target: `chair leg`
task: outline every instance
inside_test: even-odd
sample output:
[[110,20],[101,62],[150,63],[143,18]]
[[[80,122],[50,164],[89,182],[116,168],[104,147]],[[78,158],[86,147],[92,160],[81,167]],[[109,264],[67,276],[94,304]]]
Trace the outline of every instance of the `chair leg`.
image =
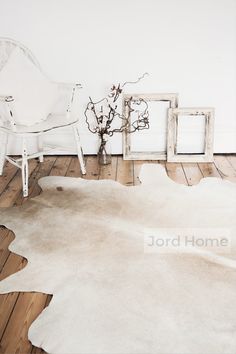
[[[38,148],[39,152],[43,151],[43,138],[40,134],[38,137]],[[43,153],[40,157],[39,155],[39,160],[41,164],[44,160],[44,158]]]
[[1,143],[0,154],[0,175],[4,174],[3,173],[3,169],[6,155],[7,151],[8,134],[4,133],[0,134],[2,135]]
[[22,177],[23,193],[23,197],[27,197],[28,195],[28,158],[27,149],[26,140],[27,139],[23,138],[22,149]]
[[81,172],[84,176],[86,173],[86,171],[84,159],[82,147],[80,141],[80,137],[79,132],[78,125],[77,125],[73,127],[74,135],[77,148],[77,153],[80,164],[81,170]]

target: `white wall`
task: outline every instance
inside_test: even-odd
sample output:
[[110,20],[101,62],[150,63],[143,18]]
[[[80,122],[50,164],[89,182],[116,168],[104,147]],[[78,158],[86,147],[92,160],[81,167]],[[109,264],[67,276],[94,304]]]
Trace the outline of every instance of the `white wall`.
[[[0,35],[15,38],[30,48],[37,57],[45,70],[54,80],[67,81],[79,80],[85,88],[81,91],[81,122],[84,118],[83,113],[89,94],[97,100],[104,96],[112,83],[134,80],[145,71],[151,75],[138,86],[130,87],[131,92],[178,92],[180,96],[180,106],[213,106],[216,110],[215,139],[215,152],[236,152],[236,0],[35,0],[0,0]],[[96,138],[87,131],[83,123],[82,138],[86,153],[94,153],[96,149]],[[121,153],[121,135],[113,139],[113,153]],[[67,143],[72,137],[69,131],[63,131],[60,137]]]

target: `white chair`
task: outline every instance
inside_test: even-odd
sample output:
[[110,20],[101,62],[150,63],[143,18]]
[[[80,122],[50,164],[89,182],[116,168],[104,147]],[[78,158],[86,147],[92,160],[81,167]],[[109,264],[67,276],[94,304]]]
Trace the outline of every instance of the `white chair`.
[[[49,132],[60,128],[71,127],[73,130],[73,134],[77,153],[81,168],[82,174],[86,174],[83,153],[80,141],[78,121],[78,115],[75,111],[75,102],[78,94],[78,90],[82,85],[75,83],[49,83],[55,85],[57,91],[60,95],[59,101],[62,102],[62,97],[65,101],[65,96],[69,93],[66,106],[62,113],[52,112],[39,122],[30,122],[29,124],[21,123],[21,118],[17,113],[15,107],[14,96],[8,93],[4,93],[0,92],[0,105],[2,108],[0,111],[0,132],[2,136],[0,138],[0,175],[2,175],[5,160],[20,168],[22,171],[23,197],[28,197],[28,160],[34,158],[39,158],[40,162],[43,162],[43,155],[57,151],[72,151],[62,147],[49,147],[43,146],[43,135]],[[8,61],[10,57],[16,48],[20,49],[21,54],[23,53],[30,62],[44,75],[36,59],[28,49],[19,43],[11,39],[5,38],[0,38],[0,76],[2,70]],[[7,155],[7,144],[9,134],[21,138],[22,154],[22,158],[13,158]],[[28,138],[37,137],[38,151],[32,154],[28,153],[27,145]]]

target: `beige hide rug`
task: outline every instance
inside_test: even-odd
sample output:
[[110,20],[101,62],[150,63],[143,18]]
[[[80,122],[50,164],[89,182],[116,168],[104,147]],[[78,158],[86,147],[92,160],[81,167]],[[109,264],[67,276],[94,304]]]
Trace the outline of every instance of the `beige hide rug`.
[[[114,181],[89,181],[82,179],[59,177],[47,177],[39,180],[44,193],[19,207],[0,209],[0,223],[13,231],[17,236],[10,246],[10,250],[27,258],[29,263],[23,270],[3,280],[0,285],[0,292],[33,291],[53,294],[53,300],[32,325],[29,331],[29,338],[33,344],[52,354],[222,354],[236,354],[236,231],[236,184],[215,178],[204,178],[197,186],[189,187],[177,184],[167,177],[165,170],[159,165],[148,164],[143,166],[140,176],[142,186],[126,187]],[[144,252],[144,238],[148,230],[159,230],[159,228],[211,228],[230,229],[231,251],[221,255],[209,249],[194,248],[187,252],[182,246],[174,252]]]

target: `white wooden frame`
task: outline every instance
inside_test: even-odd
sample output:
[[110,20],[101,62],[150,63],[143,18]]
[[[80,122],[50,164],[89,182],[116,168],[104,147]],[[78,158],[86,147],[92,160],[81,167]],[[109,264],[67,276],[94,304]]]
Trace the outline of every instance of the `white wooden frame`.
[[[213,162],[213,147],[214,125],[214,108],[176,108],[174,109],[169,109],[168,116],[168,146],[167,153],[168,151],[167,162],[179,162],[183,163],[188,162]],[[188,153],[190,154],[177,154],[178,132],[178,120],[181,119],[181,116],[195,116],[196,118],[200,116],[205,116],[205,132],[204,136],[205,140],[204,145],[204,153],[202,154]]]
[[[63,150],[67,150],[72,153],[73,149],[65,149],[64,147],[53,146],[55,147],[47,146],[43,146],[43,135],[48,132],[53,130],[70,126],[72,128],[78,157],[80,164],[82,174],[86,174],[86,172],[82,148],[80,141],[78,117],[71,119],[72,108],[75,100],[75,95],[78,94],[78,90],[82,86],[78,83],[60,83],[52,82],[60,89],[70,92],[64,121],[57,125],[44,128],[43,123],[39,127],[37,130],[28,128],[24,131],[20,130],[15,121],[14,97],[10,96],[0,96],[0,104],[5,104],[7,114],[6,119],[9,125],[0,125],[0,131],[1,135],[0,140],[0,174],[2,176],[5,159],[22,170],[23,197],[28,197],[28,160],[34,158],[38,157],[40,162],[43,162],[43,155]],[[20,43],[14,40],[7,38],[0,38],[0,71],[4,66],[12,50],[17,46],[46,77],[47,77],[42,71],[38,62],[30,51]],[[11,157],[7,156],[7,144],[9,135],[20,137],[22,142],[22,154],[21,158],[15,159]],[[38,143],[38,151],[33,154],[28,154],[27,147],[27,139],[33,136],[37,137]]]
[[[131,136],[126,129],[123,133],[123,159],[126,160],[167,160],[167,150],[164,152],[153,151],[147,152],[131,152]],[[153,94],[125,94],[123,97],[123,112],[126,117],[128,116],[128,105],[125,104],[125,102],[129,101],[132,96],[133,101],[140,98],[144,100],[148,103],[149,102],[158,102],[162,101],[165,102],[169,102],[171,108],[178,108],[178,93],[155,93]]]

